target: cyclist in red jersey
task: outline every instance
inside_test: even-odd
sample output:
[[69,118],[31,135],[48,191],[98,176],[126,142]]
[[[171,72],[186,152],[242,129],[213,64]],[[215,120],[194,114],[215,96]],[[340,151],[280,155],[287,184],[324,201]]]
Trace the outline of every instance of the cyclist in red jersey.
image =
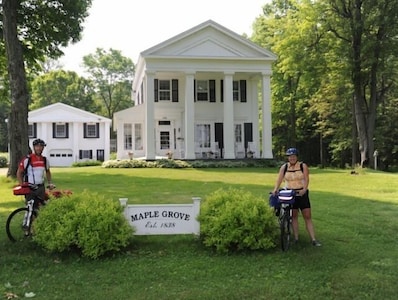
[[33,152],[22,159],[19,164],[16,175],[18,181],[20,185],[25,182],[27,182],[33,185],[38,188],[32,190],[31,194],[26,196],[26,200],[32,199],[32,197],[37,196],[41,198],[41,199],[45,199],[45,188],[44,181],[46,176],[48,184],[50,188],[54,186],[51,182],[52,178],[50,168],[48,161],[42,154],[43,150],[46,145],[44,141],[40,139],[33,140]]

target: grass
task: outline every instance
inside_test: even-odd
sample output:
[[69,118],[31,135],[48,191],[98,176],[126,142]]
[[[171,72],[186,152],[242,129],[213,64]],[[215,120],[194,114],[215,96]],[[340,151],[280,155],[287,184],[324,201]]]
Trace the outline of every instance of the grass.
[[[0,236],[0,298],[7,292],[12,292],[22,298],[25,292],[33,292],[38,299],[264,299],[395,299],[398,276],[398,245],[397,241],[398,223],[398,188],[396,184],[398,175],[367,170],[352,176],[348,170],[312,169],[310,186],[313,218],[317,236],[324,246],[317,248],[311,247],[301,219],[300,243],[285,254],[277,248],[269,251],[256,251],[224,255],[219,255],[205,248],[193,236],[142,236],[134,238],[135,243],[124,252],[95,260],[83,259],[75,253],[49,254],[29,242],[23,245],[12,244],[7,240],[4,229],[5,221],[10,212],[24,203],[21,199],[11,195],[10,188],[13,183],[3,177],[0,183],[0,226],[3,230]],[[193,196],[203,197],[220,188],[238,187],[266,198],[275,181],[276,169],[107,169],[97,167],[80,168],[53,168],[53,179],[59,188],[79,192],[85,189],[103,194],[110,199],[116,200],[120,197],[128,197],[130,203],[190,203]]]

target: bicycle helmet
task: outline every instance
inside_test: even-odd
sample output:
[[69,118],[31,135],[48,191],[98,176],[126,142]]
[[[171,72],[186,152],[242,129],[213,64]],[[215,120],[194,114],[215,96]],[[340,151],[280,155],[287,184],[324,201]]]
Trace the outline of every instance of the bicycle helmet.
[[32,144],[34,145],[32,146],[40,145],[44,147],[45,145],[46,147],[46,143],[42,140],[40,139],[35,139],[37,140],[34,140]]
[[286,152],[286,154],[287,156],[294,155],[298,156],[298,150],[295,148],[289,148]]

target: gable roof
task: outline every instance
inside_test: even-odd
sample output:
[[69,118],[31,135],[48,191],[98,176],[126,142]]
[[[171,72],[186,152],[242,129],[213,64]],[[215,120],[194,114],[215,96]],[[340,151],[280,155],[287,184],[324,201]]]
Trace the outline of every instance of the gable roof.
[[209,58],[232,58],[236,59],[253,58],[274,61],[277,57],[274,53],[261,47],[242,36],[211,20],[208,20],[161,43],[141,52],[139,59],[154,57],[158,58],[163,57],[194,58],[192,57]]
[[28,115],[28,123],[51,122],[79,122],[81,123],[86,122],[107,123],[111,123],[111,119],[85,111],[63,103],[58,102],[29,112]]

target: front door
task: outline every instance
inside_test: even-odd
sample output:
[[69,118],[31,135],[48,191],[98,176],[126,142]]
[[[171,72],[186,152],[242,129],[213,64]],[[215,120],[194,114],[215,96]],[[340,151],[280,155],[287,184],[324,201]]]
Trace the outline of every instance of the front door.
[[170,153],[174,154],[175,148],[175,135],[170,121],[161,121],[158,123],[156,141],[156,151],[158,154],[162,156],[167,156],[169,152]]

